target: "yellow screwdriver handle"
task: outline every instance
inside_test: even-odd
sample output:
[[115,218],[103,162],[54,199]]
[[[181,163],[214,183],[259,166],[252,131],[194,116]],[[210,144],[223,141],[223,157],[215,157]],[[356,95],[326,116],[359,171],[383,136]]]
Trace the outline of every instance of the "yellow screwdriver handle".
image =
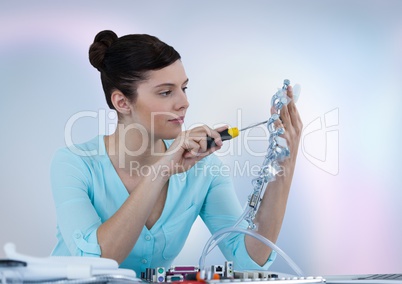
[[[234,128],[229,128],[224,130],[220,132],[219,133],[221,137],[222,141],[224,141],[229,140],[238,136],[239,134],[239,129],[236,127],[232,127]],[[209,136],[207,136],[207,149],[212,148],[210,147],[216,146],[215,142],[213,138]]]

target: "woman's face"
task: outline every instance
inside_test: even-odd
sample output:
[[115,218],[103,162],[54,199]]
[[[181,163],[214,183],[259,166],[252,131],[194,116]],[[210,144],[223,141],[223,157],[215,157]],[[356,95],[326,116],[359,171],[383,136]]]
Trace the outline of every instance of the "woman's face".
[[132,110],[132,123],[137,123],[143,126],[149,134],[153,136],[154,141],[161,139],[172,139],[177,137],[182,130],[182,125],[184,122],[186,111],[189,106],[187,99],[186,91],[188,80],[182,62],[179,59],[172,64],[162,69],[149,72],[147,80],[139,84],[137,90],[137,97],[135,101],[131,106]]

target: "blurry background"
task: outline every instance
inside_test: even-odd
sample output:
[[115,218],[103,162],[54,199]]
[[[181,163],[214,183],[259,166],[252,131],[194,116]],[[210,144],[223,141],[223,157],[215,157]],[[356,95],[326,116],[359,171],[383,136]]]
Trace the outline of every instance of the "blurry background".
[[[213,127],[221,123],[242,127],[268,118],[270,99],[286,77],[302,86],[298,107],[304,123],[302,142],[286,215],[278,244],[308,275],[401,272],[402,262],[402,186],[400,165],[402,136],[400,129],[402,94],[402,2],[397,0],[286,1],[178,1],[4,1],[0,1],[0,120],[1,126],[0,153],[1,160],[0,211],[0,257],[4,257],[2,246],[7,242],[14,242],[20,252],[37,256],[49,255],[55,243],[56,221],[49,181],[49,166],[54,151],[70,141],[77,143],[86,141],[98,134],[114,131],[115,117],[105,103],[98,72],[89,64],[87,52],[96,33],[104,29],[113,29],[119,36],[131,33],[149,33],[174,46],[181,54],[190,80],[188,94],[191,105],[185,124],[187,129],[201,122]],[[261,165],[266,147],[264,127],[258,127],[225,144],[220,155],[231,170],[240,202],[245,203],[251,191],[252,165]],[[175,264],[197,264],[203,245],[211,234],[198,219],[184,249]],[[217,250],[206,259],[209,264],[221,264],[224,258]],[[279,256],[271,270],[292,272]]]

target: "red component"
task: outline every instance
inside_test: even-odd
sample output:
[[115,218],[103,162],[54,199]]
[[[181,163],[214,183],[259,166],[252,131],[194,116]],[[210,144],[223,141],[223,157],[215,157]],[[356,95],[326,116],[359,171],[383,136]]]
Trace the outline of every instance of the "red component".
[[201,279],[200,272],[197,272],[196,276],[197,282],[201,282],[201,283],[206,281],[203,279]]
[[215,280],[219,280],[220,279],[220,275],[215,273],[215,275],[214,273],[212,279]]

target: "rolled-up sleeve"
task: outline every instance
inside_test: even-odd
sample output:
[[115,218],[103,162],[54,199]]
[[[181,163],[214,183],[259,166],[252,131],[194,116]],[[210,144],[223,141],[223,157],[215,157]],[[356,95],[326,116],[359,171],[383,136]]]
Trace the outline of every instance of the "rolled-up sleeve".
[[73,234],[73,235],[74,242],[70,250],[76,250],[76,255],[87,256],[100,256],[101,253],[100,248],[97,241],[97,235],[96,237],[97,230],[92,231],[88,236],[86,236],[79,230],[75,230]]
[[244,239],[245,235],[241,235],[237,237],[239,238],[237,245],[237,249],[234,252],[234,258],[236,259],[234,263],[235,265],[235,269],[242,270],[262,270],[267,270],[275,260],[277,255],[275,251],[272,251],[268,259],[265,264],[261,266],[252,260],[249,256],[246,248]]
[[[234,226],[243,212],[234,189],[232,178],[224,175],[216,175],[212,182],[201,212],[200,215],[212,234],[221,229]],[[261,266],[252,260],[247,251],[245,243],[244,234],[236,233],[232,233],[220,242],[219,247],[226,259],[233,261],[235,269],[240,270],[266,269],[272,264],[276,257],[276,252],[272,251],[271,255],[265,264]],[[247,228],[247,221],[243,221],[237,226],[241,228]]]
[[[97,213],[91,201],[91,172],[88,166],[82,158],[72,153],[67,149],[58,150],[53,158],[51,166],[51,186],[56,209],[58,228],[60,234],[62,238],[60,241],[64,242],[64,246],[68,248],[70,255],[77,256],[92,256],[99,257],[102,253],[97,238],[97,229],[101,224],[101,219]],[[54,251],[54,255],[62,254],[66,252],[60,252]]]

